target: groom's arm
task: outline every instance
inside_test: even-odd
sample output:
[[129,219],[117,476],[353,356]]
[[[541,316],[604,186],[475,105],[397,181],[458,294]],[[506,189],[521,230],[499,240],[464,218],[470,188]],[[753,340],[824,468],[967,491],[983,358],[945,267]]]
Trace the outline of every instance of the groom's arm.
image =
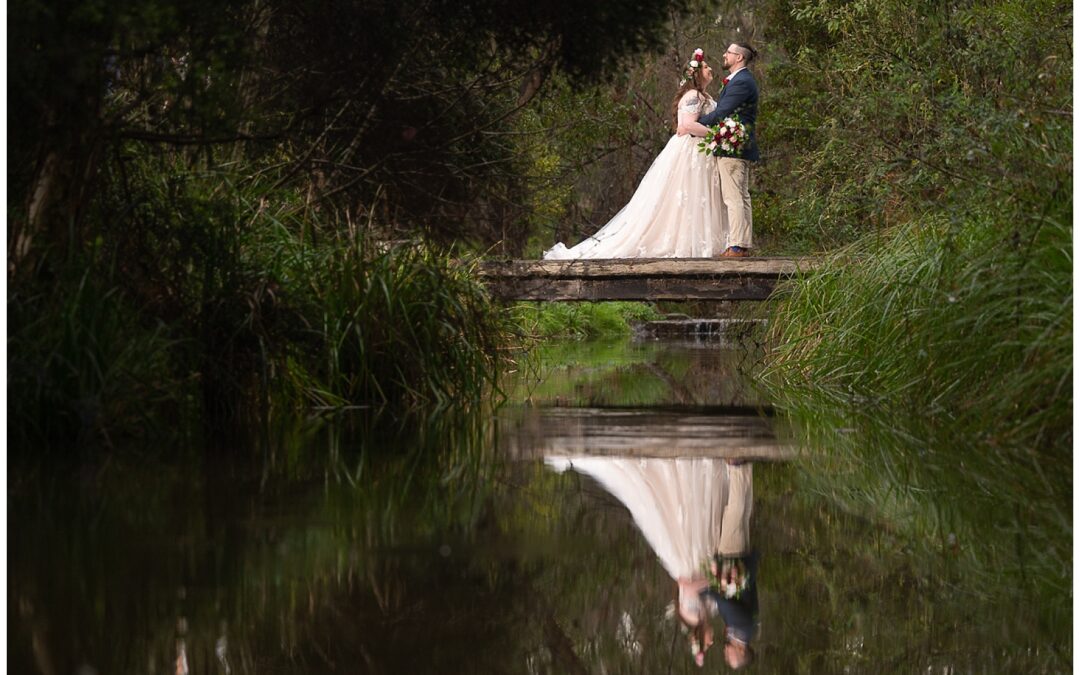
[[753,97],[753,88],[749,79],[743,78],[738,78],[727,85],[727,90],[721,101],[719,101],[715,110],[699,118],[698,122],[703,125],[710,126],[717,124],[729,116]]

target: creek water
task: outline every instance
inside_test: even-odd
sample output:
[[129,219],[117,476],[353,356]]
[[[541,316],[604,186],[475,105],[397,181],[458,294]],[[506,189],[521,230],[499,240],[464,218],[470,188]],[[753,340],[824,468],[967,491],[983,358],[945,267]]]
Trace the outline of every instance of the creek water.
[[[754,559],[753,672],[854,673],[1069,672],[1072,630],[1007,591],[1012,582],[974,589],[964,583],[964,567],[946,553],[929,558],[887,522],[846,512],[824,497],[813,463],[747,376],[755,354],[716,342],[620,342],[549,344],[533,363],[508,379],[505,403],[493,412],[452,414],[402,425],[339,419],[276,432],[271,440],[218,441],[204,448],[118,450],[73,463],[12,457],[8,485],[8,668],[19,673],[697,673],[686,632],[670,614],[677,593],[642,505],[602,480],[583,458],[645,466],[704,460],[721,477],[737,470],[752,478],[747,551]],[[706,672],[726,670],[719,645],[705,655]],[[692,500],[681,499],[679,518],[694,518]],[[726,615],[711,620],[722,637]]]

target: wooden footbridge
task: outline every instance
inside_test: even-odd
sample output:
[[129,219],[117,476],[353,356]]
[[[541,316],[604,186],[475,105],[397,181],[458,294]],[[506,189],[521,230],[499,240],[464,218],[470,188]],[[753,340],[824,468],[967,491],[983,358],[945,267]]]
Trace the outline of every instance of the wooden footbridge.
[[480,262],[479,272],[493,295],[502,300],[575,301],[632,300],[718,300],[759,301],[769,298],[779,280],[813,269],[815,261],[811,258],[777,257],[754,257],[748,258],[700,259],[608,259],[556,261],[550,260],[509,260]]

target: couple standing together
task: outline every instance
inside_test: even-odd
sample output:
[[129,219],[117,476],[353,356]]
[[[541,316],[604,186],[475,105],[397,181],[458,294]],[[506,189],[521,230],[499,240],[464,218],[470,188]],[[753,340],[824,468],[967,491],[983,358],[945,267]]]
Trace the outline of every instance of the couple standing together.
[[[760,159],[754,131],[758,102],[758,86],[747,67],[758,53],[749,45],[733,42],[722,55],[723,67],[729,71],[716,100],[705,91],[714,78],[701,50],[697,50],[684,69],[682,84],[671,105],[676,132],[655,160],[628,203],[602,229],[570,249],[560,242],[544,253],[544,259],[749,257],[752,244],[752,214],[749,194],[750,162]],[[749,138],[739,156],[715,156],[699,151],[698,144],[709,128],[735,115],[749,129]]]
[[[757,556],[751,549],[750,524],[753,507],[753,468],[749,461],[711,457],[662,458],[652,457],[571,455],[548,455],[544,463],[560,473],[570,469],[591,477],[624,505],[668,574],[676,583],[676,599],[671,608],[671,616],[678,619],[688,640],[690,652],[697,666],[704,666],[706,652],[716,643],[722,644],[723,660],[735,670],[749,665],[755,657],[751,644],[757,632]],[[722,636],[715,636],[712,622],[721,616],[725,627]]]

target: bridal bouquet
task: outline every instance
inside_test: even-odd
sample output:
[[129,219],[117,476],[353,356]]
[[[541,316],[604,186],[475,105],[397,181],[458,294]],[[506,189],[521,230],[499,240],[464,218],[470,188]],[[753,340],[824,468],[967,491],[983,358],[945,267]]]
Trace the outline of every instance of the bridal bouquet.
[[709,132],[698,145],[698,151],[708,154],[725,157],[741,157],[749,138],[749,129],[742,123],[737,114],[733,114],[718,125],[709,128]]
[[711,588],[717,589],[723,597],[730,599],[734,598],[738,599],[746,589],[749,581],[745,561],[741,558],[726,558],[718,556],[710,561],[706,574]]

